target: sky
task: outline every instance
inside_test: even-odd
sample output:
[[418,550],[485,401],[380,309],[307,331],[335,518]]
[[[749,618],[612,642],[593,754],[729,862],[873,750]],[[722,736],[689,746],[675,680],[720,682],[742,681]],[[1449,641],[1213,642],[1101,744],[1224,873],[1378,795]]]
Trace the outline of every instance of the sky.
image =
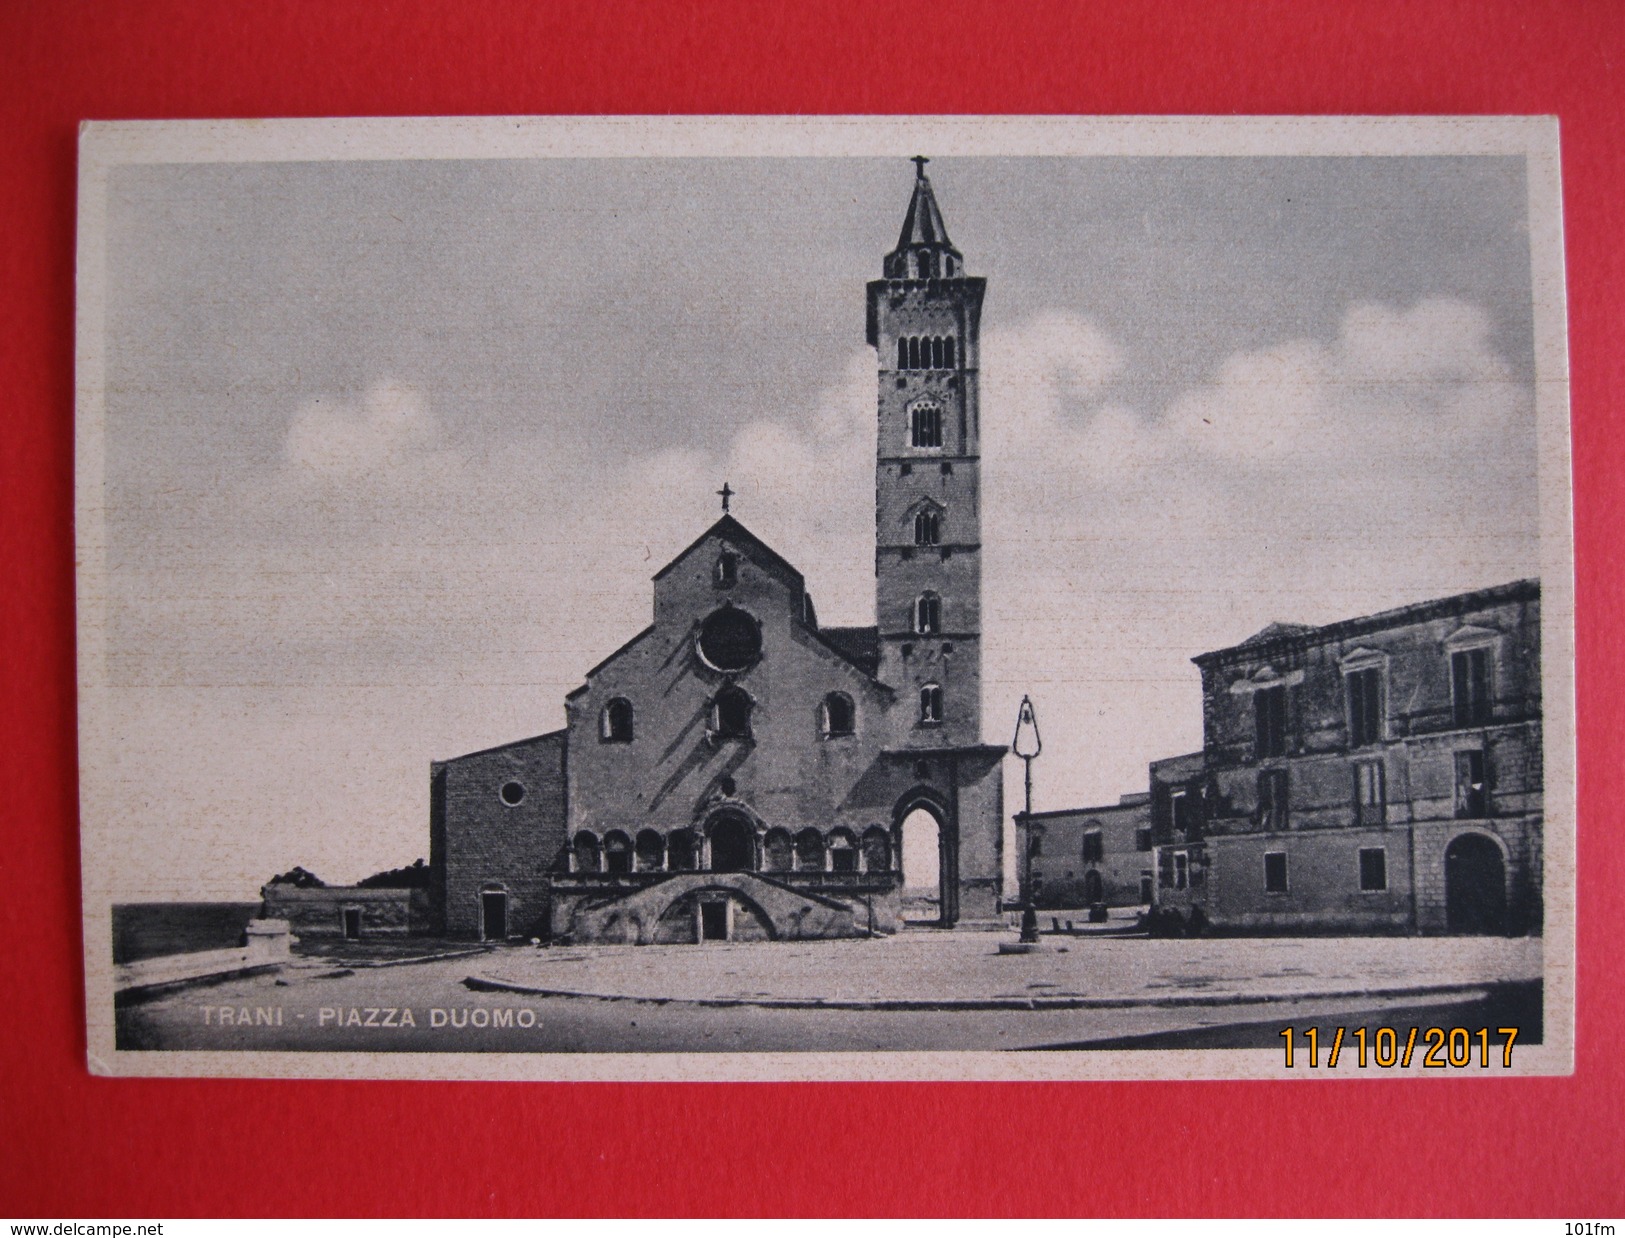
[[[896,239],[915,169],[904,160],[812,157],[166,164],[115,167],[109,180],[105,336],[110,699],[120,723],[114,775],[129,792],[114,830],[121,898],[249,898],[268,877],[297,863],[339,882],[427,855],[428,762],[559,727],[564,693],[649,620],[651,575],[711,523],[724,479],[738,492],[733,513],[804,572],[825,625],[872,624],[875,353],[864,342],[864,286]],[[1032,694],[1045,746],[1033,772],[1035,809],[1106,803],[1145,787],[1147,761],[1201,746],[1198,653],[1238,642],[1273,620],[1318,623],[1538,573],[1532,306],[1523,160],[1483,157],[936,158],[928,167],[952,239],[988,287],[983,323],[984,739],[1008,743],[1022,694]],[[1012,759],[1006,807],[1018,808],[1019,763]]]

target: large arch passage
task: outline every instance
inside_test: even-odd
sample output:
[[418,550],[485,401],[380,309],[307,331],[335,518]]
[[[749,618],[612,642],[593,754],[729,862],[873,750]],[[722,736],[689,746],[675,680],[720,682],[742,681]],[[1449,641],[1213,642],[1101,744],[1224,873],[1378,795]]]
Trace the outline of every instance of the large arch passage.
[[900,834],[897,852],[902,877],[901,900],[901,917],[905,924],[949,926],[957,920],[957,902],[954,873],[956,868],[952,832],[947,828],[937,807],[928,801],[917,800],[900,807],[897,830]]
[[1445,853],[1446,916],[1448,932],[1467,934],[1499,934],[1507,931],[1507,909],[1505,864],[1499,847],[1491,839],[1479,834],[1461,834],[1450,842]]

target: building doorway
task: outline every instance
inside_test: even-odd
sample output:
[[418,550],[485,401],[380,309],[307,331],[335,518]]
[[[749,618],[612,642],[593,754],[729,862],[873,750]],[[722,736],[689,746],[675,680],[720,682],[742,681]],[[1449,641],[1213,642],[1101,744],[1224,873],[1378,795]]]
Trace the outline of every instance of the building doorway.
[[728,905],[726,901],[717,899],[703,901],[699,904],[701,935],[701,941],[726,941],[728,937]]
[[1103,880],[1099,871],[1094,869],[1090,869],[1085,872],[1083,882],[1084,897],[1086,902],[1091,905],[1102,903],[1104,899]]
[[943,896],[947,861],[941,823],[931,810],[922,806],[910,810],[901,821],[901,843],[899,854],[902,882],[900,915],[905,924],[940,926],[952,922]]
[[502,891],[486,891],[481,894],[482,928],[481,935],[483,941],[505,941],[507,936],[506,917],[507,895]]
[[709,829],[711,870],[718,872],[733,872],[752,871],[756,868],[754,831],[749,822],[735,814],[726,814],[715,818]]
[[1507,931],[1505,866],[1499,847],[1490,839],[1478,834],[1462,834],[1450,843],[1445,854],[1446,918],[1450,933],[1473,934],[1499,934]]
[[357,908],[343,908],[342,913],[342,923],[343,935],[346,940],[359,940],[361,936],[361,910]]

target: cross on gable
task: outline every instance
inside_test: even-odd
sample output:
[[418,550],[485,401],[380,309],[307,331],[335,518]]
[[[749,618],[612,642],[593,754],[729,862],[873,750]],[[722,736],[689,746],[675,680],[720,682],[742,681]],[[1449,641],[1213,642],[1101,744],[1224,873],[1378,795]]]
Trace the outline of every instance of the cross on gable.
[[732,491],[727,481],[725,481],[724,485],[719,491],[715,492],[722,499],[722,510],[725,515],[730,511],[730,499],[736,492]]

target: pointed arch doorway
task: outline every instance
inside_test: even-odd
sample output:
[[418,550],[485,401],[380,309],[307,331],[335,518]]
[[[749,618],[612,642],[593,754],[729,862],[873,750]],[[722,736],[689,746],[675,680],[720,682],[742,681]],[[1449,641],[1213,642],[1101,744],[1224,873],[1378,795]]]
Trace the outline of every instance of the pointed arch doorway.
[[908,797],[897,806],[894,831],[897,835],[895,849],[901,874],[901,919],[905,925],[921,927],[951,927],[958,919],[956,838],[948,823],[946,810],[932,798]]

